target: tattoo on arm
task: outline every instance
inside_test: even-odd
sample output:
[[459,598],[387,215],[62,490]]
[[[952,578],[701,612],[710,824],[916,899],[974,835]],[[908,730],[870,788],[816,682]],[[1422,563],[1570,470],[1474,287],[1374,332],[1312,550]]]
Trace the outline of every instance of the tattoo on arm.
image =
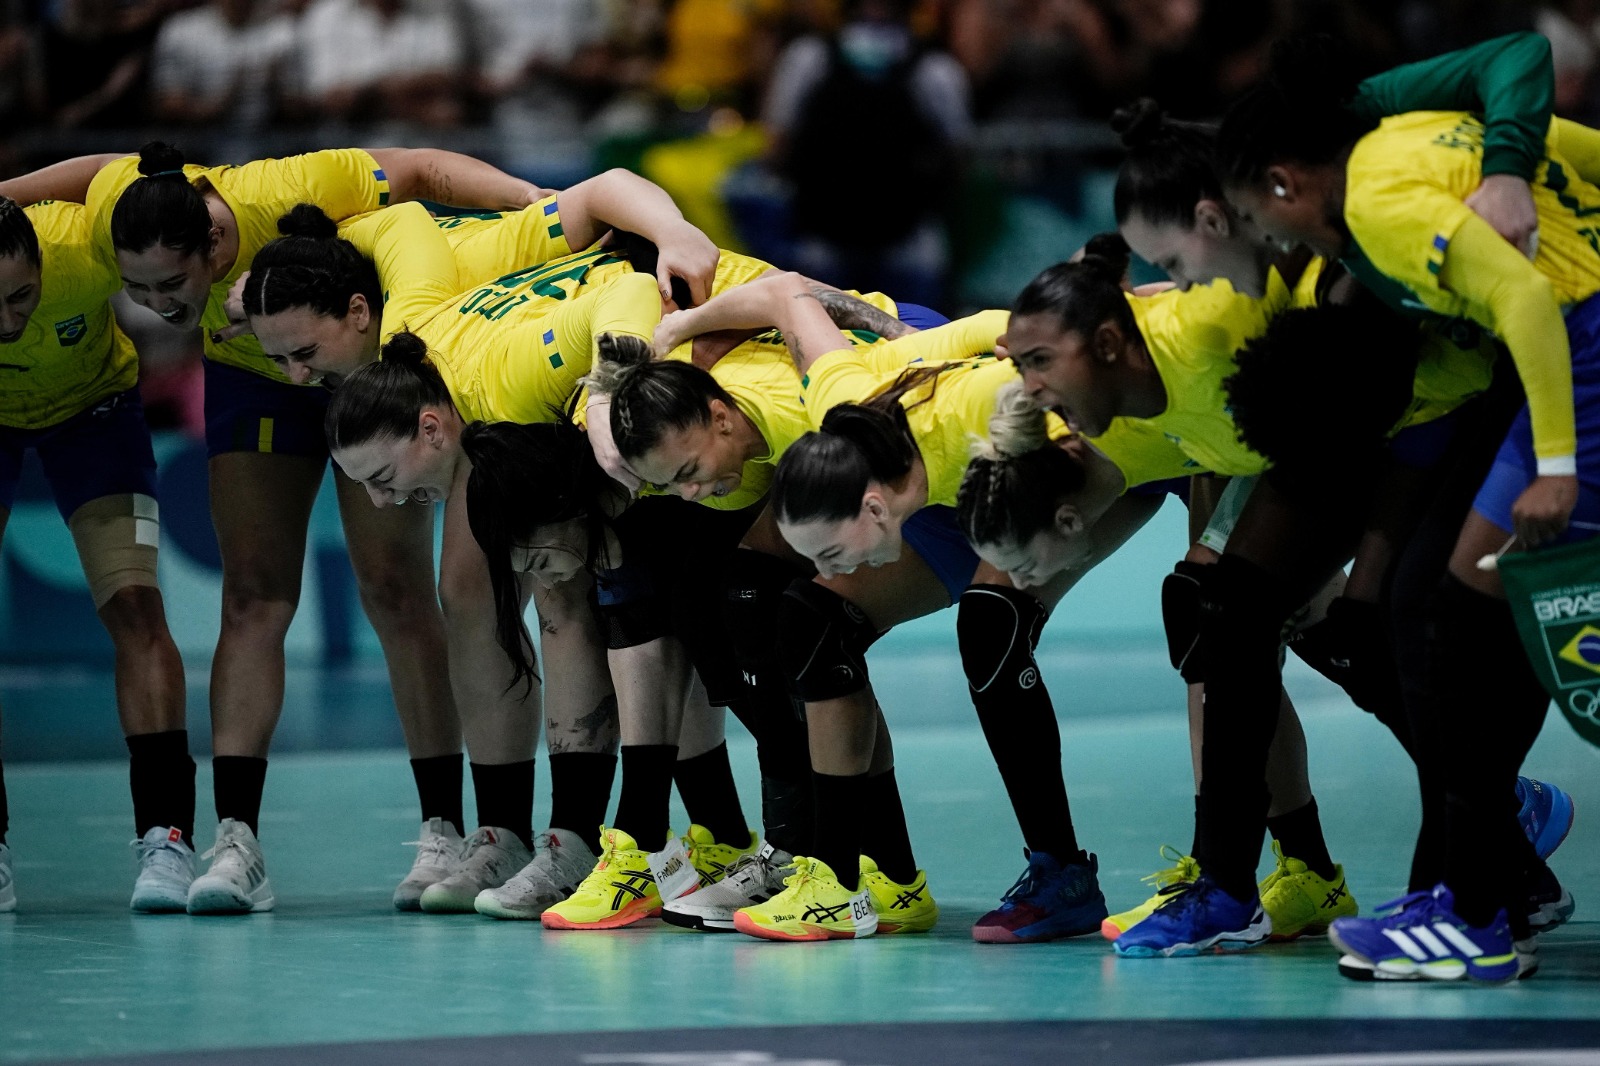
[[892,339],[914,332],[913,328],[863,300],[838,290],[819,285],[812,285],[810,294],[819,301],[839,328],[863,330],[874,333],[886,339]]

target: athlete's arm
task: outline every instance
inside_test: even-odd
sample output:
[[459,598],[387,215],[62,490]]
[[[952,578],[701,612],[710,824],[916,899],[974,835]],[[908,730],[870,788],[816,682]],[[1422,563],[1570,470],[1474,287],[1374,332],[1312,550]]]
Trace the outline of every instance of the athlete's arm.
[[817,281],[809,281],[811,290],[836,325],[841,329],[863,330],[891,340],[917,331],[915,327],[910,326],[884,311],[855,296]]
[[625,230],[650,240],[658,248],[657,278],[662,300],[671,300],[670,282],[673,277],[684,279],[697,306],[710,299],[720,252],[714,243],[686,219],[667,193],[642,177],[621,169],[613,169],[556,194],[562,227],[569,246],[574,249],[587,248],[609,229]]
[[426,200],[448,206],[497,210],[518,210],[550,195],[550,191],[508,174],[478,159],[441,149],[384,148],[367,150],[384,172],[389,184],[391,202]]
[[85,200],[89,186],[96,174],[107,164],[122,157],[124,152],[75,157],[0,183],[0,193],[23,206],[29,206],[45,200],[55,200],[82,204]]
[[1470,301],[1476,319],[1490,326],[1510,352],[1527,396],[1539,474],[1513,507],[1516,534],[1530,547],[1543,543],[1564,531],[1577,497],[1576,466],[1576,437],[1569,340],[1557,298],[1548,280],[1476,216],[1467,216],[1451,239],[1439,275],[1441,286]]
[[776,273],[724,291],[700,307],[668,314],[657,328],[653,343],[658,355],[670,351],[689,338],[716,331],[775,327],[781,330],[802,376],[817,359],[828,352],[851,347],[811,288],[811,281],[795,273]]

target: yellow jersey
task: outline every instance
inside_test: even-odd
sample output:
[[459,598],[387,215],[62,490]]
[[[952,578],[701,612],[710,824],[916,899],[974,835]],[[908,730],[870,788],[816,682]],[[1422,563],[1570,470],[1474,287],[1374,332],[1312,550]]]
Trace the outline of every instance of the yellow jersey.
[[339,234],[375,265],[382,290],[381,337],[384,341],[398,332],[421,326],[462,290],[456,260],[446,240],[423,205],[413,202],[389,207],[344,221],[339,227]]
[[[337,222],[384,207],[389,201],[389,180],[370,154],[360,149],[336,149],[277,159],[259,160],[239,166],[185,167],[185,174],[196,187],[214,189],[235,217],[239,241],[238,254],[226,277],[213,284],[200,323],[207,358],[287,383],[287,379],[263,352],[255,336],[247,334],[220,344],[213,343],[211,335],[229,324],[224,304],[232,286],[250,267],[256,253],[269,241],[279,236],[277,220],[299,203],[314,203]],[[114,160],[98,172],[89,188],[85,204],[92,217],[96,242],[113,261],[109,219],[122,192],[139,177],[137,156]]]
[[0,425],[20,429],[44,429],[59,423],[114,394],[133,388],[138,381],[138,357],[131,343],[115,322],[109,301],[122,284],[114,264],[93,241],[87,211],[79,204],[45,201],[24,209],[37,234],[41,257],[41,300],[18,341],[0,346]]

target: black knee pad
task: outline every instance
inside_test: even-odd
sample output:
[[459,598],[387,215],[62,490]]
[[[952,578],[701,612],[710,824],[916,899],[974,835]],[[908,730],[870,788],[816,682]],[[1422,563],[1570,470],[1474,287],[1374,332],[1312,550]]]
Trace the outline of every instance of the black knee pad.
[[956,628],[961,659],[971,690],[983,693],[1012,670],[1017,670],[1016,684],[1023,688],[1032,688],[1039,681],[1034,652],[1049,612],[1037,597],[1007,585],[975,584],[964,590],[959,600]]
[[1162,616],[1172,665],[1189,681],[1189,671],[1197,669],[1198,659],[1193,666],[1187,665],[1195,650],[1200,628],[1202,589],[1205,579],[1216,564],[1204,564],[1187,561],[1179,561],[1173,572],[1164,579],[1161,591]]
[[641,568],[626,565],[602,572],[596,577],[594,594],[596,613],[609,650],[620,650],[647,644],[671,633],[670,614],[648,573]]
[[784,590],[802,574],[799,568],[779,557],[747,548],[739,548],[734,553],[728,569],[723,607],[723,617],[737,663],[746,676],[753,677],[776,669],[778,621]]
[[1179,670],[1187,683],[1206,683],[1214,670],[1232,670],[1238,662],[1257,655],[1270,655],[1275,661],[1285,623],[1296,605],[1288,602],[1281,590],[1281,583],[1267,570],[1238,556],[1226,555],[1201,578],[1196,639]]
[[797,697],[809,703],[842,698],[864,690],[868,682],[865,653],[878,635],[859,607],[813,580],[796,580],[784,594],[779,612],[778,656]]
[[1289,641],[1289,648],[1315,670],[1341,687],[1357,706],[1386,720],[1389,713],[1398,713],[1401,699],[1398,674],[1390,641],[1388,621],[1382,606],[1338,596],[1330,602],[1324,619],[1294,634]]

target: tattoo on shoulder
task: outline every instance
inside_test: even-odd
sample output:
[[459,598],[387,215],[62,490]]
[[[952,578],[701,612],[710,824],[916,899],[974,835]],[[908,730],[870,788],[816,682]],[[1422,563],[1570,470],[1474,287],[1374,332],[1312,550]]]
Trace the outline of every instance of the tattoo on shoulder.
[[838,328],[861,330],[874,333],[886,339],[894,339],[914,331],[914,329],[885,312],[861,299],[841,291],[820,286],[812,286],[811,292],[828,313]]

